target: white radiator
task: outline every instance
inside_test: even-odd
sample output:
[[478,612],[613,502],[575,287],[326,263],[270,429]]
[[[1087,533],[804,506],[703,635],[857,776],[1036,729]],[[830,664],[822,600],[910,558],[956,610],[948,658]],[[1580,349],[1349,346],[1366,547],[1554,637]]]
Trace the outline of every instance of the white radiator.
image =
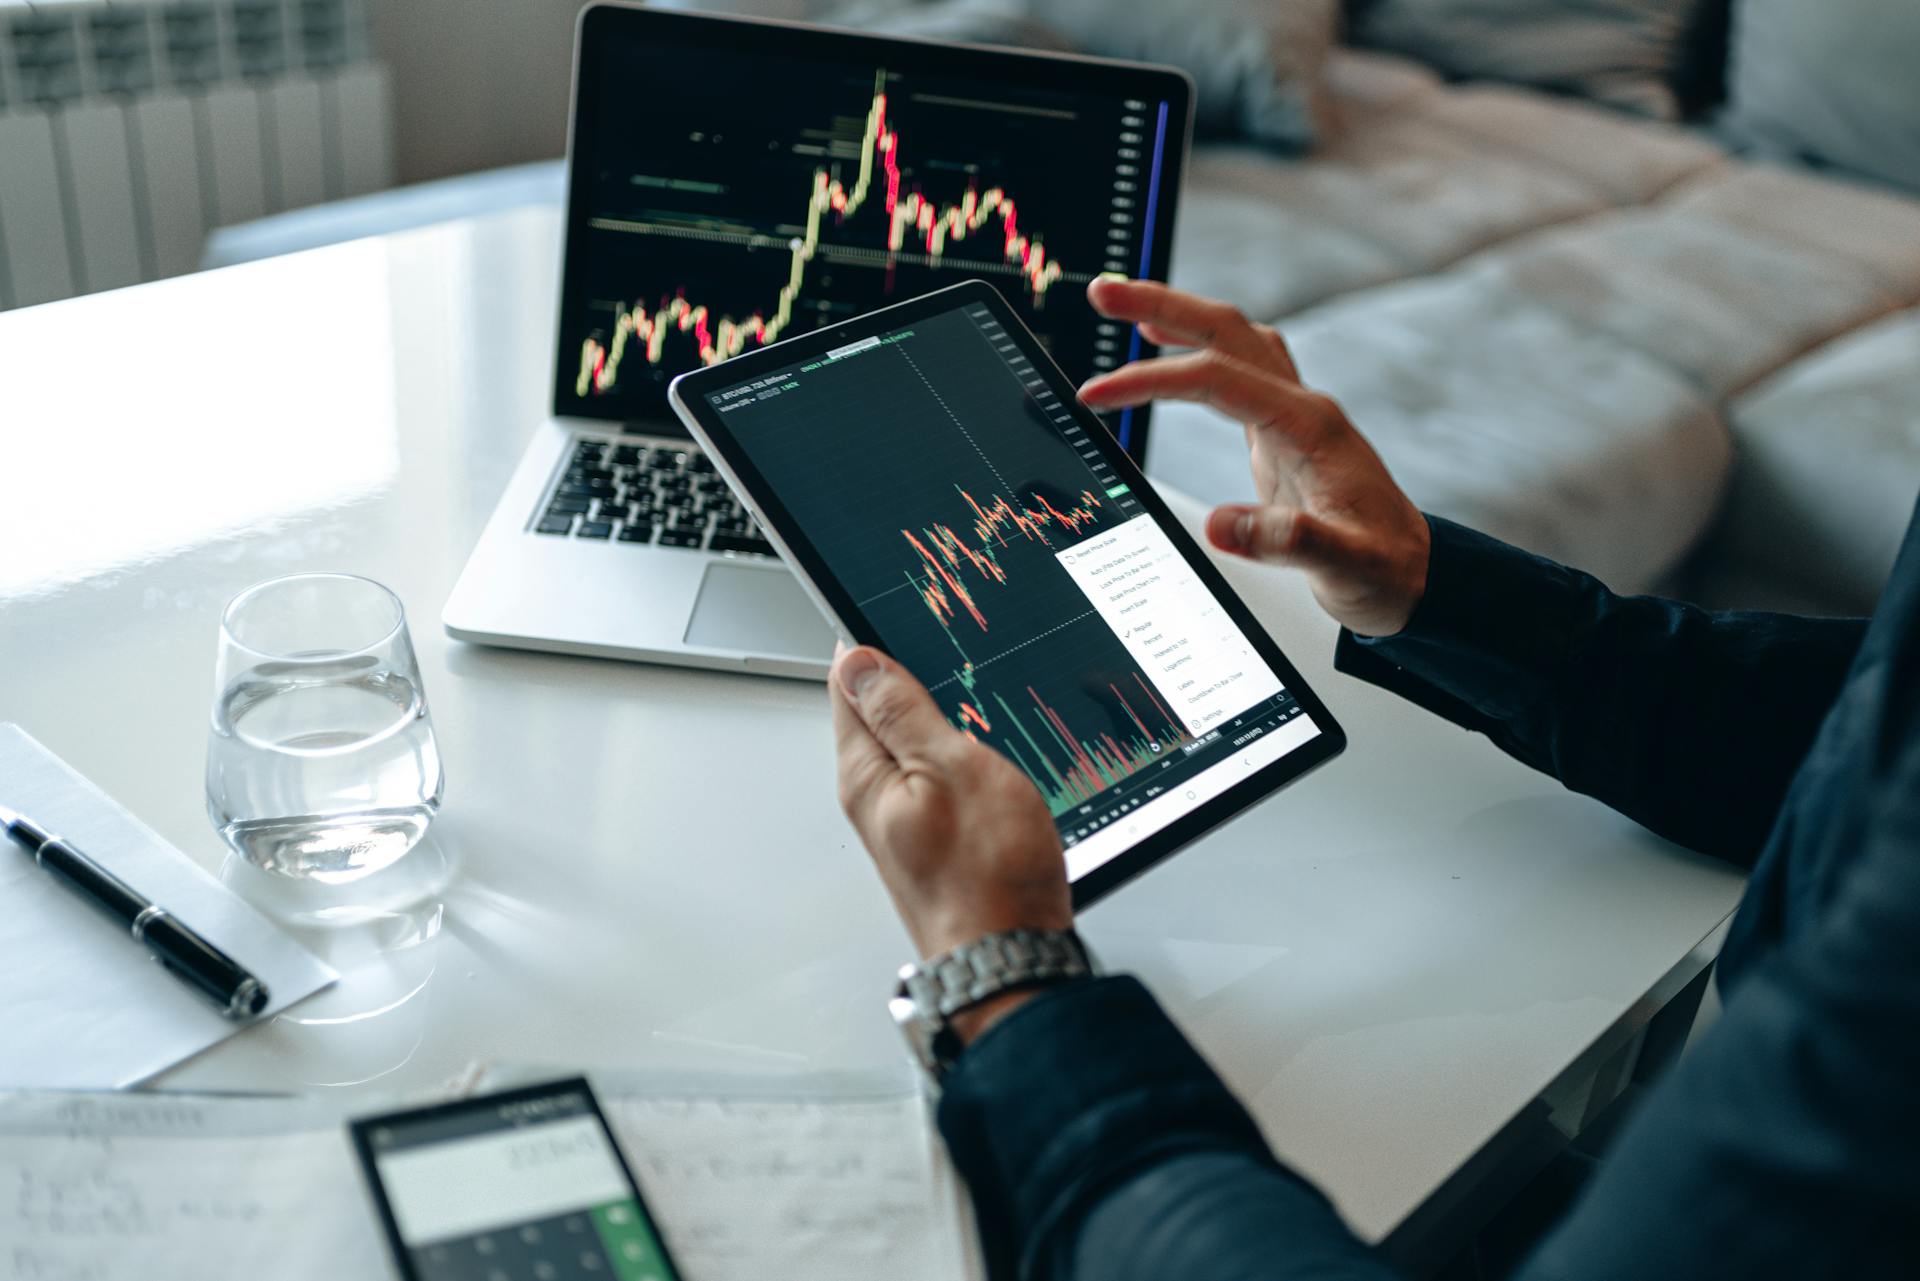
[[208,231],[278,211],[383,188],[391,183],[391,146],[386,72],[369,58],[365,0],[0,0],[0,308],[21,306],[192,271]]

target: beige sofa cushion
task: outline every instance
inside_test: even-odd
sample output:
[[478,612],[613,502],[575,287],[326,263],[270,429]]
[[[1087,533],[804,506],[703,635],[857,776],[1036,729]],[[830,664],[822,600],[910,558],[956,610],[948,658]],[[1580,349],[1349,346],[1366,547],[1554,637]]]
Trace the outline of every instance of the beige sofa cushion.
[[[1654,590],[1690,555],[1724,499],[1729,504],[1727,547],[1791,564],[1800,546],[1831,571],[1815,578],[1854,598],[1879,580],[1920,481],[1920,459],[1888,443],[1920,418],[1920,360],[1898,376],[1899,338],[1884,338],[1836,368],[1876,369],[1851,409],[1833,411],[1818,437],[1780,427],[1779,403],[1834,385],[1822,367],[1856,330],[1920,300],[1920,202],[1791,169],[1732,161],[1703,135],[1503,86],[1448,87],[1404,63],[1347,52],[1332,62],[1327,81],[1341,108],[1342,132],[1305,163],[1246,147],[1201,149],[1192,168],[1174,262],[1175,282],[1232,300],[1258,319],[1279,321],[1309,382],[1338,396],[1415,499],[1431,510],[1596,572],[1622,591]],[[1204,410],[1166,405],[1156,411],[1150,470],[1205,499],[1241,498],[1250,491],[1241,430]],[[1854,472],[1879,467],[1870,497],[1848,510]],[[1742,462],[1727,496],[1735,445],[1740,433]],[[1766,535],[1775,528],[1801,529],[1798,542]]]
[[1857,264],[1876,276],[1888,298],[1920,298],[1920,201],[1885,189],[1775,164],[1744,164],[1725,168],[1676,190],[1671,200],[1678,207],[1708,214],[1719,222],[1800,249]]
[[1671,83],[1685,54],[1686,37],[1702,0],[1554,0],[1368,0],[1356,7],[1355,35],[1359,41],[1421,59],[1454,76],[1509,81],[1602,100],[1649,115],[1667,117],[1676,113]]
[[[1480,272],[1460,271],[1363,292],[1325,304],[1282,324],[1305,380],[1337,397],[1420,506],[1595,573],[1621,591],[1648,591],[1686,555],[1716,510],[1731,454],[1726,429],[1709,404],[1671,367]],[[1156,410],[1151,470],[1162,479],[1217,502],[1250,494],[1242,432],[1203,410],[1176,405]]]
[[1355,288],[1431,273],[1477,251],[1544,227],[1644,201],[1722,164],[1721,152],[1707,140],[1684,131],[1625,119],[1601,109],[1498,87],[1444,88],[1425,70],[1383,55],[1345,51],[1328,64],[1327,87],[1339,125],[1309,160],[1288,159],[1254,146],[1207,146],[1194,153],[1175,243],[1172,278],[1184,287],[1232,301],[1257,318],[1271,321]]
[[1733,403],[1729,417],[1735,440],[1735,471],[1725,515],[1713,541],[1715,550],[1737,564],[1766,567],[1834,605],[1862,612],[1870,609],[1887,577],[1920,492],[1920,308],[1889,316],[1799,361]]
[[1489,253],[1478,268],[1581,325],[1603,332],[1673,367],[1716,403],[1780,368],[1804,352],[1891,309],[1903,299],[1859,262],[1727,224],[1695,206],[1624,211],[1547,233]]

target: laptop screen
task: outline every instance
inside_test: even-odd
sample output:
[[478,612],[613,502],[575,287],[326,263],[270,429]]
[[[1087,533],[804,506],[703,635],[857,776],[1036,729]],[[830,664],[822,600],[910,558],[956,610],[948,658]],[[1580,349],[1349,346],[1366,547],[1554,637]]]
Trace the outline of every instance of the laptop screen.
[[[666,385],[677,374],[973,276],[991,282],[1012,302],[1070,377],[1080,381],[1148,350],[1133,328],[1098,318],[1084,299],[1085,284],[1101,273],[1164,279],[1190,106],[1188,81],[1164,69],[891,39],[758,22],[602,6],[582,18],[554,412],[641,424],[648,434],[684,434],[665,404]],[[1145,447],[1145,411],[1129,411],[1108,424],[1137,458]]]

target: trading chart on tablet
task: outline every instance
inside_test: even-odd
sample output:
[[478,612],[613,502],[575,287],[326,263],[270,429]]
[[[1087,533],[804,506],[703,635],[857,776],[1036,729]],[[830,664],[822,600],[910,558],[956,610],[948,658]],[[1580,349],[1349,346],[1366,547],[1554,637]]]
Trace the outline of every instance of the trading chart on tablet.
[[1318,732],[1293,697],[986,307],[970,303],[706,397],[805,536],[896,657],[923,679],[955,728],[995,747],[1022,769],[1045,798],[1069,846],[1086,842],[1159,799],[1160,825]]
[[666,383],[676,374],[969,277],[990,279],[1018,308],[1068,373],[1079,379],[1125,362],[1133,348],[1132,330],[1094,315],[1084,298],[1085,284],[1100,274],[1147,275],[1163,161],[1183,126],[1165,102],[920,74],[893,68],[730,53],[724,58],[689,58],[685,49],[632,43],[609,54],[587,166],[586,218],[575,257],[588,287],[563,319],[562,375],[570,412],[636,418],[661,410]]

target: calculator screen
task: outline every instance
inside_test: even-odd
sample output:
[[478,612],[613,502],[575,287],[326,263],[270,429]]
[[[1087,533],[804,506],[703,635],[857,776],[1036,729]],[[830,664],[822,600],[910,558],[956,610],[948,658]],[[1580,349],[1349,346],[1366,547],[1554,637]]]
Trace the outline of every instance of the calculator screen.
[[366,1148],[391,1212],[395,1231],[417,1281],[678,1281],[591,1096],[583,1086],[531,1097],[525,1091],[465,1107],[386,1117],[364,1128]]

